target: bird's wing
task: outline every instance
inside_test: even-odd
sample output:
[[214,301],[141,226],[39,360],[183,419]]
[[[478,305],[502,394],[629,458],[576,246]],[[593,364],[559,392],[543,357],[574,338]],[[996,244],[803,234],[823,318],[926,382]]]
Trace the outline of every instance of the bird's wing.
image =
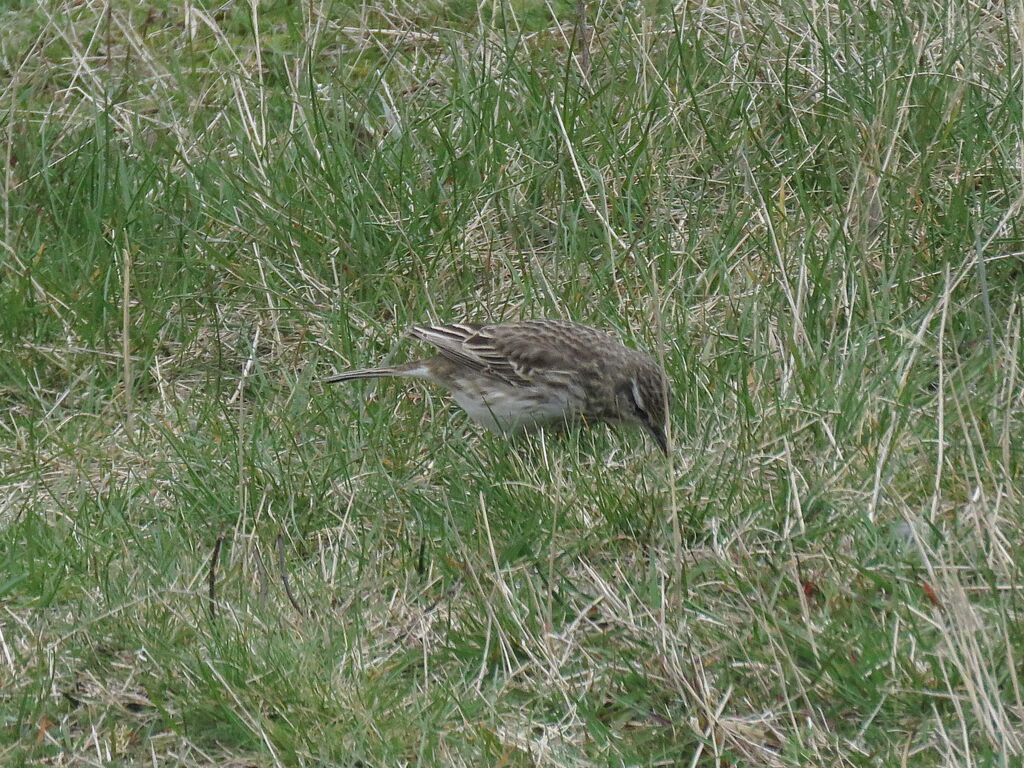
[[494,337],[486,332],[487,326],[477,324],[454,323],[438,326],[412,326],[411,331],[412,335],[433,344],[442,356],[467,368],[494,376],[514,385],[520,385],[527,382],[517,371],[514,365],[495,343]]
[[412,326],[410,332],[415,337],[431,343],[443,357],[473,370],[484,372],[490,369],[496,361],[484,350],[467,346],[467,342],[477,336],[484,326],[477,324],[454,323],[437,326]]
[[454,323],[440,326],[414,326],[411,331],[413,335],[434,345],[442,356],[473,369],[501,379],[514,386],[531,384],[535,370],[543,370],[547,376],[560,374],[555,360],[549,358],[543,347],[528,343],[527,338],[530,330],[525,323],[520,326],[506,325],[487,325]]

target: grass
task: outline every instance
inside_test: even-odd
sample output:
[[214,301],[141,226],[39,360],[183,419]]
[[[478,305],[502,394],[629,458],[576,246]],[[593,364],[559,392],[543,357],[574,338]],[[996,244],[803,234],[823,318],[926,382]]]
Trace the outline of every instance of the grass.
[[[803,765],[1014,766],[1024,751],[1020,681],[1022,505],[1022,8],[1019,4],[732,2],[713,4],[518,2],[166,4],[58,2],[11,4],[0,19],[3,245],[0,257],[0,757],[4,765]],[[662,356],[674,385],[672,462],[664,462],[639,433],[596,426],[503,441],[471,425],[440,392],[388,382],[324,390],[317,379],[331,370],[417,354],[400,330],[423,319],[504,318],[565,315],[613,330]]]

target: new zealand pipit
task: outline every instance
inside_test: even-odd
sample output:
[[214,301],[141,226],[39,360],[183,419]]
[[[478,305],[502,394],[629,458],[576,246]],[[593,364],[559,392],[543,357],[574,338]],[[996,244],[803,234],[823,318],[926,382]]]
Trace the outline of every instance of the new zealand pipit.
[[667,452],[666,428],[669,387],[663,371],[648,354],[622,345],[612,335],[571,321],[542,319],[493,324],[454,323],[440,326],[412,326],[411,334],[434,345],[439,354],[404,364],[341,372],[324,380],[328,383],[379,377],[404,377],[424,379],[445,387],[472,419],[495,431],[512,432],[544,424],[566,422],[574,417],[639,424],[649,431],[663,452]]

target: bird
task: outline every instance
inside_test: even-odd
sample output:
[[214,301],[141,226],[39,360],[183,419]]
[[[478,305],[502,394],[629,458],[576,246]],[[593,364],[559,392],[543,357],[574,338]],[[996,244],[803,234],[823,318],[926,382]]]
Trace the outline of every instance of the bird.
[[530,319],[498,323],[452,323],[437,325],[412,325],[409,334],[434,346],[436,355],[401,364],[342,371],[323,379],[324,383],[391,377],[420,379],[445,387],[469,417],[492,431],[509,434],[549,424],[564,423],[578,419],[639,425],[651,435],[663,453],[668,454],[667,426],[670,389],[664,370],[648,353],[626,346],[610,333],[565,319]]

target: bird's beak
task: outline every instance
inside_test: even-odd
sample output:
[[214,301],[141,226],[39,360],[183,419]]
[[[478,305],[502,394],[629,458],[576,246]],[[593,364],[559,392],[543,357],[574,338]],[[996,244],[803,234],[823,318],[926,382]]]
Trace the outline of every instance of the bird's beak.
[[668,454],[668,447],[666,435],[664,430],[662,427],[654,425],[646,425],[649,431],[666,457]]

